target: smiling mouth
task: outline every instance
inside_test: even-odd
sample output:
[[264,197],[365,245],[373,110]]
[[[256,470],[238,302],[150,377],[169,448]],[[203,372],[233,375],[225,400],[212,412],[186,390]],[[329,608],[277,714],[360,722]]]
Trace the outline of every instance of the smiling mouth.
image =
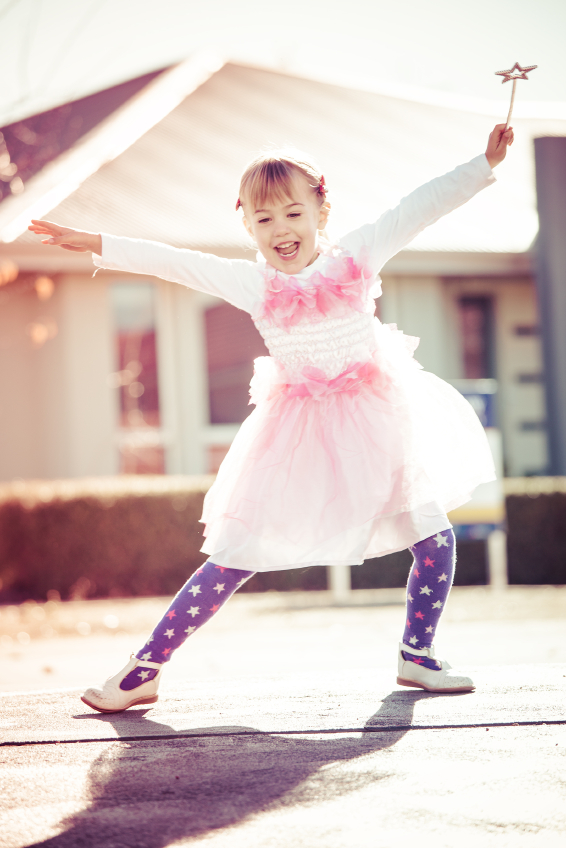
[[287,242],[289,243],[280,244],[274,248],[280,257],[285,260],[290,260],[295,258],[298,252],[299,248],[299,242]]

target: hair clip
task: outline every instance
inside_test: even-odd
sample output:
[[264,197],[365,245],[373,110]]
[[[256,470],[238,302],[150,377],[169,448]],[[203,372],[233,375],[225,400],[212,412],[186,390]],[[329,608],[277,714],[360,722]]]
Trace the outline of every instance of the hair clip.
[[317,193],[323,197],[324,198],[326,197],[327,191],[326,185],[325,183],[325,179],[323,175],[321,175],[317,189]]
[[238,198],[235,209],[238,211],[238,209],[242,206],[240,198]]

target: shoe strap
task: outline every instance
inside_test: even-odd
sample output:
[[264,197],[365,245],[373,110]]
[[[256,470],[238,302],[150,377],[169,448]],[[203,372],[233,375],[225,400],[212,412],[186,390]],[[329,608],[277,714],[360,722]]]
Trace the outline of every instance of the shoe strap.
[[132,653],[132,659],[136,659],[137,666],[150,668],[161,669],[163,664],[157,663],[152,662],[136,658]]
[[151,662],[149,661],[138,660],[137,665],[141,667],[145,667],[157,669],[161,669],[163,665],[163,664]]
[[435,654],[434,645],[420,649],[415,648],[414,646],[408,645],[404,643],[400,643],[400,650],[404,652],[409,653],[416,656],[423,656],[427,657],[431,659],[435,659]]

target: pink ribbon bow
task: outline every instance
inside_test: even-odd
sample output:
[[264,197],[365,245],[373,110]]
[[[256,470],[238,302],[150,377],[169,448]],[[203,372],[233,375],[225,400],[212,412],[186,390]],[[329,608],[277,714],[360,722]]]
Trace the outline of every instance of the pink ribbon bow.
[[343,372],[334,378],[328,379],[320,369],[308,365],[302,369],[302,374],[305,378],[304,382],[285,384],[284,391],[291,397],[305,397],[310,396],[318,399],[334,393],[347,393],[351,395],[359,393],[364,384],[370,383],[376,375],[378,370],[376,365],[372,360],[364,363],[353,363]]

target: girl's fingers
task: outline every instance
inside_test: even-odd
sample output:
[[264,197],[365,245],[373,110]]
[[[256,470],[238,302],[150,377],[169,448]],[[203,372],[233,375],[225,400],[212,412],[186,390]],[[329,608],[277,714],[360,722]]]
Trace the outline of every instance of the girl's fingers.
[[29,229],[40,230],[51,230],[55,228],[47,226],[45,222],[32,220],[32,222],[30,226],[29,225]]
[[51,222],[33,219],[32,222],[28,229],[38,234],[49,234],[57,236],[61,235],[66,231],[70,231]]
[[55,223],[42,219],[31,219],[32,224],[41,226],[50,227],[61,231],[63,228]]
[[33,219],[28,229],[37,235],[47,237],[41,239],[41,244],[52,246],[58,246],[65,249],[80,252],[86,252],[89,248],[89,235],[79,231],[61,226],[48,221]]

